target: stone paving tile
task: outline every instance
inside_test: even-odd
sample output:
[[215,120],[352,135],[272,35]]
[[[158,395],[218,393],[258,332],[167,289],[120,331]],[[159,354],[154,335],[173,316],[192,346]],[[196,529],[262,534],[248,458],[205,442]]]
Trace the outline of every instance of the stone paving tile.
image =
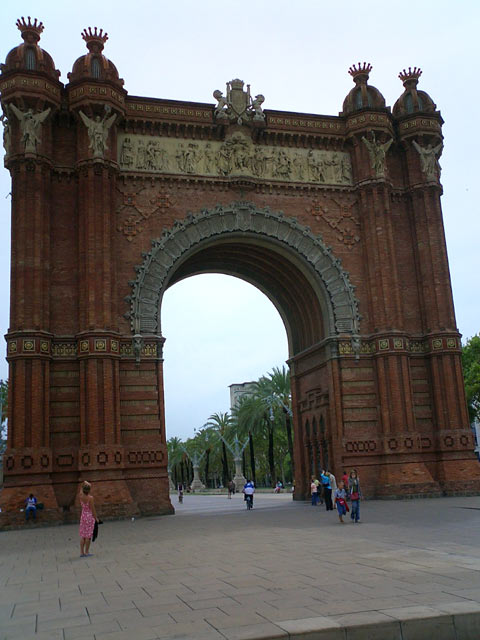
[[[468,499],[442,499],[442,517],[440,521],[436,501],[365,502],[363,526],[339,528],[330,514],[287,501],[277,510],[262,510],[260,497],[252,518],[234,509],[243,505],[232,500],[231,513],[218,512],[214,518],[183,511],[178,517],[141,519],[134,522],[106,522],[95,546],[95,556],[85,562],[77,557],[76,526],[5,532],[0,550],[0,638],[7,633],[14,640],[24,640],[36,635],[38,640],[75,640],[83,637],[98,640],[152,640],[156,638],[227,638],[241,628],[246,637],[264,636],[272,626],[277,634],[287,615],[297,634],[305,620],[350,615],[357,626],[347,627],[348,639],[371,631],[356,614],[376,616],[378,611],[424,605],[437,609],[441,618],[443,604],[446,617],[463,621],[466,632],[470,633],[477,619],[476,605],[480,598],[480,512],[470,509],[459,522],[457,507]],[[321,537],[323,549],[348,548],[355,543],[355,558],[320,552],[311,556]],[[398,629],[400,622],[396,620],[384,629]],[[17,626],[9,626],[16,609]],[[205,498],[214,511],[215,498]],[[457,614],[447,608],[459,606]],[[121,623],[132,628],[121,630]]]
[[223,635],[227,640],[259,640],[288,639],[289,637],[288,633],[283,629],[278,626],[267,622],[255,624],[225,629],[221,630]]
[[121,631],[120,625],[114,620],[110,621],[105,621],[101,623],[97,623],[67,628],[63,628],[64,638],[66,640],[80,640],[89,637],[94,637],[99,634],[104,633],[117,631]]

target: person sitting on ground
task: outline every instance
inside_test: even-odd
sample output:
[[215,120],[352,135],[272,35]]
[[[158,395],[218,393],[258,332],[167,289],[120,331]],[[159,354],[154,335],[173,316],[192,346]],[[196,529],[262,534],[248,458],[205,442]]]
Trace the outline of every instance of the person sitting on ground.
[[37,500],[33,493],[30,493],[28,498],[25,501],[25,521],[28,522],[31,514],[34,521],[36,520],[37,504]]

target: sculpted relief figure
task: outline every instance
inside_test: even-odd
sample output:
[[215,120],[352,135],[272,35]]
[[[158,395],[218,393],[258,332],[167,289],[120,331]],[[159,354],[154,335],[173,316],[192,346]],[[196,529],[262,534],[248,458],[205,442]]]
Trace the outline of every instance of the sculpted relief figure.
[[204,150],[203,155],[203,161],[205,173],[209,174],[214,172],[214,156],[211,148],[211,144],[207,143]]
[[434,147],[433,144],[429,144],[425,147],[420,146],[414,139],[412,143],[419,154],[422,172],[428,180],[436,180],[440,177],[441,167],[438,160],[443,148],[443,143],[441,142]]
[[199,157],[198,156],[198,144],[190,143],[186,149],[184,147],[181,143],[178,152],[176,156],[178,166],[181,171],[185,173],[191,174],[195,173]]
[[388,150],[393,142],[393,138],[382,144],[376,142],[375,135],[372,131],[372,140],[370,141],[362,135],[362,140],[367,148],[370,157],[371,165],[376,177],[384,177],[386,169],[386,155]]
[[51,109],[49,108],[40,113],[34,114],[33,110],[29,109],[24,113],[13,104],[10,104],[11,109],[19,121],[21,129],[22,135],[21,141],[24,143],[24,149],[26,153],[36,153],[37,146],[41,141],[41,126],[50,113]]
[[217,119],[228,119],[227,113],[228,106],[227,99],[223,96],[223,92],[219,90],[215,90],[213,93],[213,97],[217,100],[217,104],[214,110],[214,114]]
[[347,153],[317,149],[295,149],[284,147],[275,147],[253,143],[250,136],[237,131],[223,142],[219,141],[182,141],[153,136],[119,133],[118,146],[118,161],[123,170],[156,173],[162,172],[175,174],[217,176],[221,177],[234,176],[253,176],[266,180],[295,181],[322,184],[352,184],[352,172],[350,159]]
[[265,116],[262,109],[262,105],[265,100],[264,95],[260,94],[254,97],[256,98],[252,102],[252,108],[254,112],[253,121],[259,121],[263,122],[265,120]]
[[89,148],[93,150],[93,158],[103,158],[105,152],[108,148],[107,142],[109,129],[113,124],[116,119],[116,114],[109,116],[111,109],[108,105],[105,108],[105,112],[103,118],[97,115],[93,120],[87,116],[80,110],[79,114],[87,129],[89,140]]
[[124,139],[121,150],[120,163],[124,166],[130,168],[134,165],[135,159],[134,150],[129,137]]
[[3,126],[3,144],[6,156],[8,156],[10,152],[11,142],[11,135],[10,128],[7,115],[3,113],[0,119]]

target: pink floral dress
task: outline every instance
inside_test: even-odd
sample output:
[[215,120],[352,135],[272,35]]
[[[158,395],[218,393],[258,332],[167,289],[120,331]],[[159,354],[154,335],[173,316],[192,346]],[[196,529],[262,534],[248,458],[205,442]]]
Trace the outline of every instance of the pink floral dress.
[[79,529],[80,537],[88,539],[92,539],[95,523],[95,519],[92,513],[89,502],[81,502],[81,510],[80,524]]

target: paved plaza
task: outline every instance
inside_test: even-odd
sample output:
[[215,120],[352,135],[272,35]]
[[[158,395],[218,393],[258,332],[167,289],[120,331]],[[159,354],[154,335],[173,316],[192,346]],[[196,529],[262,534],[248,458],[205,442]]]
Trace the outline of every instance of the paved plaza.
[[91,558],[79,558],[77,526],[40,527],[0,533],[0,640],[151,640],[156,639],[237,640],[279,638],[322,640],[479,640],[480,632],[480,498],[453,498],[407,501],[367,501],[362,504],[362,524],[339,524],[336,513],[291,500],[289,495],[258,494],[253,511],[247,513],[240,494],[229,500],[224,496],[186,496],[183,506],[173,497],[177,515],[103,523]]

